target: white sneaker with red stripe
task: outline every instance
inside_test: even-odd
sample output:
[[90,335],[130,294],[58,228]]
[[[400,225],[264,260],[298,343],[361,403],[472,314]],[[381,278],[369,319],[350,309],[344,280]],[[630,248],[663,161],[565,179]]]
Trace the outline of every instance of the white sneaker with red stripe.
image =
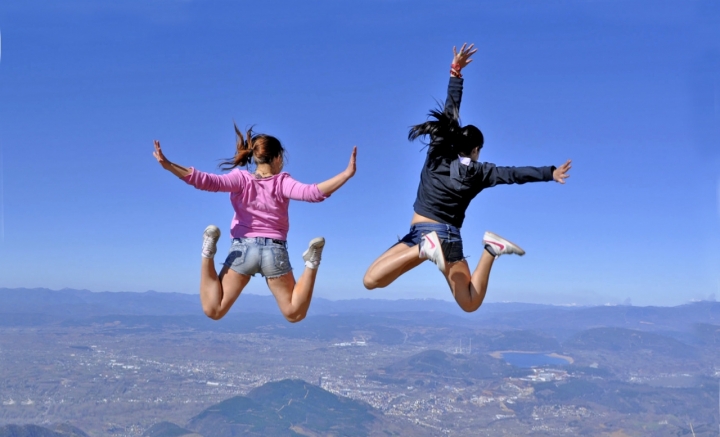
[[520,256],[525,254],[524,250],[515,244],[491,232],[487,231],[484,235],[483,241],[486,248],[492,254],[497,258],[501,255],[506,254],[516,254]]
[[445,271],[445,260],[441,245],[440,240],[436,232],[433,231],[422,236],[419,246],[419,257],[427,259],[435,263],[440,271],[444,273]]

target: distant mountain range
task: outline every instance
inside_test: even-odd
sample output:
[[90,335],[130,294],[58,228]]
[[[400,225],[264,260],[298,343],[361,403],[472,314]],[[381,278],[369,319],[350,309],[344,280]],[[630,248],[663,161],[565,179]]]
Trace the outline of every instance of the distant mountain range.
[[[600,327],[614,327],[654,332],[702,330],[701,324],[709,325],[705,334],[706,340],[711,343],[718,341],[713,326],[720,325],[720,302],[699,302],[673,307],[602,306],[594,307],[572,307],[515,303],[486,303],[476,313],[466,314],[452,302],[428,299],[408,300],[383,300],[363,299],[332,301],[315,297],[307,318],[287,335],[304,335],[321,327],[325,328],[329,319],[338,314],[343,314],[341,325],[362,324],[367,315],[378,317],[407,318],[408,324],[420,316],[425,323],[434,321],[439,324],[535,331],[531,340],[524,334],[517,336],[527,339],[528,347],[547,349],[554,339],[538,337],[537,331],[542,331],[553,337],[564,339],[582,330]],[[12,289],[0,288],[0,325],[26,326],[66,322],[79,323],[99,322],[109,317],[125,316],[125,320],[145,321],[152,324],[177,323],[194,325],[201,329],[234,330],[251,328],[260,324],[283,323],[273,297],[248,294],[241,296],[227,317],[219,322],[208,322],[202,313],[198,296],[178,293],[137,292],[92,292],[84,290]],[[391,344],[393,335],[401,335],[390,330],[381,335]],[[515,344],[517,338],[507,340]],[[342,326],[335,326],[342,331]]]
[[[67,316],[104,315],[202,315],[199,296],[194,294],[174,293],[163,293],[151,291],[141,292],[95,292],[71,289],[53,290],[41,288],[31,289],[20,288],[16,289],[0,288],[0,312],[6,313],[43,314],[63,314]],[[406,299],[402,300],[358,299],[334,301],[317,297],[313,299],[310,314],[389,312],[414,312],[421,311],[444,312],[456,315],[465,315],[454,302],[432,299]],[[233,307],[232,312],[277,314],[278,310],[273,296],[264,296],[244,293]],[[482,307],[485,313],[499,313],[521,311],[553,307],[548,305],[517,303],[490,303]]]

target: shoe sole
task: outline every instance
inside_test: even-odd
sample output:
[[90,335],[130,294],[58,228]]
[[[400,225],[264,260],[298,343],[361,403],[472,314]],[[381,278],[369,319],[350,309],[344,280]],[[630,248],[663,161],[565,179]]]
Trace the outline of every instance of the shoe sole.
[[[203,235],[208,235],[212,238],[215,238],[219,239],[221,232],[219,228],[216,226],[214,225],[210,225],[205,228]],[[215,237],[211,235],[209,235],[209,231],[215,231],[217,232],[217,236]]]
[[508,245],[513,247],[517,250],[516,254],[520,256],[522,256],[526,253],[521,247],[514,243],[492,232],[488,231],[486,231],[488,235],[502,242],[504,242]]
[[436,264],[439,270],[444,274],[445,270],[445,259],[440,240],[435,231],[425,235],[425,239],[432,239],[434,244],[436,244],[439,248],[440,258]]
[[[324,247],[325,241],[324,237],[317,237],[310,241],[309,246],[310,247]],[[318,244],[318,243],[322,243],[323,244]]]

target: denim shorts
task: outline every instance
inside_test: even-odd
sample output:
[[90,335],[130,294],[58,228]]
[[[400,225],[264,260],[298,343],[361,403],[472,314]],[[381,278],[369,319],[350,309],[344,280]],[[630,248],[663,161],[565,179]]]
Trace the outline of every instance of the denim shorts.
[[441,242],[441,246],[445,259],[449,263],[457,262],[464,259],[463,250],[463,244],[459,229],[451,225],[446,224],[424,223],[419,223],[411,226],[409,233],[399,240],[397,244],[403,243],[410,247],[414,246],[420,243],[422,236],[435,231]]
[[261,237],[251,237],[247,238],[237,238],[233,239],[228,256],[223,264],[237,273],[245,275],[254,275],[258,273],[267,278],[274,278],[284,275],[292,270],[287,249],[287,244],[285,241]]

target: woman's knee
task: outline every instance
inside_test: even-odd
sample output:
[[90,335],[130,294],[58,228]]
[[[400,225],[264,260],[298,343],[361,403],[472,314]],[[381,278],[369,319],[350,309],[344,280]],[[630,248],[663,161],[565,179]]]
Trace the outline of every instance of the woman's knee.
[[466,312],[469,313],[476,311],[480,307],[482,303],[475,303],[471,301],[465,301],[461,302],[457,302],[461,309]]
[[283,314],[287,321],[291,323],[296,323],[302,321],[306,316],[307,312],[305,311],[297,311],[295,312],[287,313],[283,312]]
[[456,291],[452,291],[456,302],[461,309],[466,312],[469,313],[476,311],[481,305],[483,301],[473,300],[469,294],[470,293],[460,293]]
[[205,315],[209,318],[213,320],[220,320],[224,315],[219,309],[215,308],[205,308],[204,306],[203,310]]
[[382,282],[369,270],[365,275],[363,279],[363,284],[366,289],[371,290],[378,288],[382,288],[388,285]]
[[366,289],[371,290],[378,288],[378,282],[370,278],[369,278],[367,274],[363,279],[363,284]]

